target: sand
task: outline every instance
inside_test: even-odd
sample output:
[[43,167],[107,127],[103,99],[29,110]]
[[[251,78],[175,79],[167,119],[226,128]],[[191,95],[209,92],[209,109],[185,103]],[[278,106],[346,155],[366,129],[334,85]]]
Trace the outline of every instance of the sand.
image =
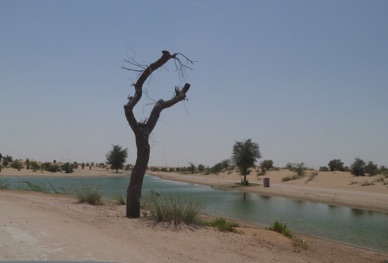
[[[0,190],[0,260],[46,260],[79,261],[130,262],[380,262],[388,259],[388,254],[367,250],[316,238],[297,235],[308,243],[309,248],[305,250],[293,247],[292,241],[275,232],[251,226],[240,227],[239,233],[223,233],[209,227],[199,226],[175,226],[167,224],[156,224],[145,217],[138,219],[125,219],[125,207],[108,201],[98,207],[77,203],[74,197],[12,190]],[[289,173],[288,171],[279,171],[267,174],[271,179],[271,187],[264,189],[261,184],[262,178],[252,175],[248,177],[253,186],[243,188],[268,194],[296,196],[301,199],[319,199],[332,202],[351,202],[350,196],[362,196],[354,201],[352,207],[367,206],[377,200],[366,200],[382,196],[380,202],[387,202],[387,186],[376,184],[368,187],[353,183],[349,185],[348,181],[363,181],[370,178],[355,178],[345,173],[321,173],[307,184],[302,180],[282,183],[281,178]],[[240,178],[237,174],[203,175],[183,175],[166,173],[158,175],[171,179],[201,183],[226,188],[235,187]],[[79,170],[74,175],[104,175],[107,171]],[[25,171],[19,171],[4,169],[0,175],[25,175]],[[49,173],[32,173],[31,177],[37,175],[53,176]],[[381,203],[374,206],[378,210],[385,210]],[[126,172],[117,175],[122,177]]]

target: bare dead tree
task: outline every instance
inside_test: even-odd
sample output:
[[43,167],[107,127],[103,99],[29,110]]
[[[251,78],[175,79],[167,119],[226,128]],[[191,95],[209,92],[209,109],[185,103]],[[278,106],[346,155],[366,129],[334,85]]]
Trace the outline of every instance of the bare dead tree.
[[186,98],[186,94],[190,88],[190,84],[186,83],[181,89],[174,87],[174,96],[168,100],[161,99],[156,102],[148,118],[140,122],[137,121],[134,115],[133,110],[140,100],[143,93],[143,85],[153,72],[166,64],[169,60],[173,60],[176,68],[180,76],[184,76],[186,69],[191,69],[188,65],[194,62],[180,53],[171,54],[167,51],[162,51],[162,56],[157,60],[148,66],[137,63],[134,59],[129,59],[125,60],[129,65],[129,67],[122,67],[127,70],[137,72],[140,74],[137,80],[133,85],[136,93],[132,96],[128,96],[128,103],[124,107],[125,115],[129,125],[133,131],[136,139],[137,155],[136,162],[131,174],[130,182],[127,191],[126,214],[128,218],[140,218],[140,200],[143,181],[149,160],[150,153],[149,136],[155,127],[160,115],[163,110],[172,106]]

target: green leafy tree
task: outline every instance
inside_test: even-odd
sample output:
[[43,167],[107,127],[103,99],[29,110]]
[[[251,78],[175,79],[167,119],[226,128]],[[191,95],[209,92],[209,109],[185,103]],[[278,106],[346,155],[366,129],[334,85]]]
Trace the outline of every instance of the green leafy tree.
[[31,161],[30,164],[30,166],[33,171],[37,171],[39,168],[40,170],[40,168],[39,164],[35,161]]
[[111,165],[111,169],[115,169],[116,171],[116,173],[118,173],[118,169],[123,169],[127,156],[127,148],[125,149],[118,145],[113,145],[113,149],[109,152],[106,155],[107,163]]
[[195,170],[195,166],[196,167],[193,163],[189,163],[190,166],[188,168],[191,174],[194,174]]
[[271,160],[263,160],[260,164],[260,168],[264,171],[269,171],[267,170],[273,169],[273,161]]
[[23,167],[23,166],[22,162],[16,159],[17,160],[12,161],[11,166],[11,168],[18,169],[19,172]]
[[12,164],[13,160],[12,156],[6,155],[8,156],[3,157],[3,163],[4,167],[7,167],[11,162]]
[[343,171],[345,170],[344,165],[344,163],[339,159],[335,159],[331,160],[328,164],[328,168],[329,166],[330,171]]
[[355,158],[354,162],[351,165],[350,170],[351,174],[355,175],[356,176],[364,176],[365,174],[365,168],[366,164],[365,163],[362,159],[358,158]]
[[71,164],[68,162],[66,163],[61,166],[61,170],[65,172],[66,173],[73,173],[74,169],[74,164]]
[[256,160],[257,159],[261,158],[261,155],[259,149],[259,145],[251,140],[252,139],[248,139],[248,140],[237,142],[233,145],[232,159],[242,175],[244,176],[244,181],[242,183],[247,184],[246,176],[250,173],[249,169],[255,166]]
[[376,164],[371,161],[369,161],[367,165],[366,165],[364,170],[369,176],[373,176],[378,174],[379,173],[379,169],[377,165],[378,164]]

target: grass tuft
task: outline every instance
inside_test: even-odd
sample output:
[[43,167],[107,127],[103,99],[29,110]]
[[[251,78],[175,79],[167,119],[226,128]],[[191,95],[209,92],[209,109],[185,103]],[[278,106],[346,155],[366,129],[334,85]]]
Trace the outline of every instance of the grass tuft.
[[170,222],[176,225],[183,223],[189,224],[194,223],[198,221],[198,216],[204,207],[204,203],[200,201],[176,195],[171,195],[158,193],[152,190],[150,193],[142,197],[141,201],[141,205],[143,209],[147,211],[147,213],[142,213],[145,215],[149,213],[152,218],[159,222]]
[[116,194],[118,195],[115,195],[113,199],[120,205],[126,205],[126,200],[122,195]]
[[293,252],[295,252],[299,253],[303,250],[307,250],[309,247],[309,245],[307,241],[303,239],[295,237],[294,236],[292,244],[293,248]]
[[268,229],[277,232],[289,238],[292,238],[292,234],[291,233],[287,227],[287,225],[282,223],[278,221],[273,222],[275,223]]
[[239,226],[239,224],[234,222],[229,222],[227,221],[223,218],[217,218],[213,220],[205,223],[206,225],[217,228],[219,231],[224,232],[236,232],[236,230],[235,228]]
[[87,203],[91,205],[98,205],[102,203],[102,198],[103,194],[102,193],[98,188],[97,186],[86,186],[76,190],[74,195],[80,203]]

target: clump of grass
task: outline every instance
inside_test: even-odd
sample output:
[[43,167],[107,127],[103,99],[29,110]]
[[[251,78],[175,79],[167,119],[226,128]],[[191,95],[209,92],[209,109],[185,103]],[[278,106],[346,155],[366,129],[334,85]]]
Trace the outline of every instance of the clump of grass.
[[370,186],[374,184],[373,182],[363,181],[365,182],[361,183],[361,186]]
[[356,181],[351,181],[349,185],[358,184],[358,182]]
[[102,203],[102,198],[103,194],[102,193],[98,188],[97,186],[86,186],[76,190],[74,194],[78,201],[78,202],[83,203],[87,203],[91,205],[98,205]]
[[189,224],[194,223],[198,221],[198,216],[204,207],[204,203],[200,201],[189,198],[176,195],[171,195],[158,193],[153,191],[141,198],[141,205],[143,209],[147,211],[147,213],[142,213],[145,215],[150,214],[150,216],[158,222],[168,222],[173,223],[176,225],[183,223]]
[[7,180],[0,179],[0,189],[10,189],[10,185]]
[[295,252],[299,253],[303,250],[307,250],[309,247],[309,245],[307,241],[303,239],[295,237],[294,236],[292,244],[293,248],[293,252]]
[[217,228],[219,231],[224,232],[236,232],[236,230],[235,228],[239,226],[239,224],[234,222],[227,221],[223,218],[217,218],[213,220],[205,223],[206,225]]
[[126,200],[122,195],[116,194],[118,195],[115,195],[113,199],[120,205],[124,205],[126,204]]
[[285,182],[298,179],[300,178],[296,175],[293,176],[287,176],[282,178],[282,182]]
[[273,222],[275,223],[268,229],[277,232],[289,238],[292,238],[292,234],[291,233],[287,227],[287,225],[282,223],[278,221]]

